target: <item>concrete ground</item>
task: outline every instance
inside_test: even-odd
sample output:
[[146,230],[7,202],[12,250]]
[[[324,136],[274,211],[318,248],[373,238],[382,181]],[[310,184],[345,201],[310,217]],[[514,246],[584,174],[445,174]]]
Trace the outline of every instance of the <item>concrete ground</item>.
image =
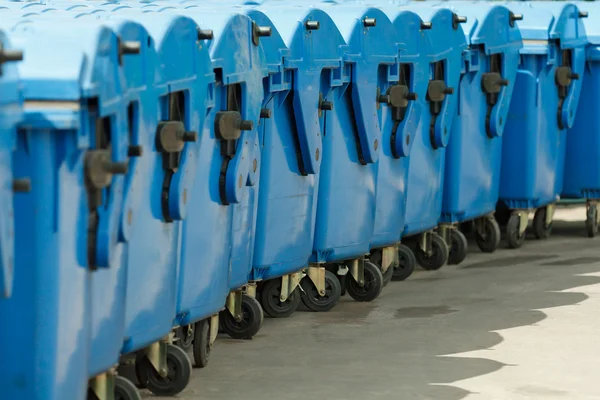
[[[219,336],[208,368],[194,370],[192,380],[186,391],[177,397],[182,400],[232,400],[295,400],[318,399],[334,400],[421,399],[600,399],[600,387],[597,383],[600,364],[600,239],[587,239],[583,223],[585,209],[574,208],[558,212],[557,218],[576,222],[556,221],[551,239],[544,241],[528,240],[521,250],[501,249],[492,255],[481,254],[472,241],[468,259],[458,267],[447,266],[436,272],[418,271],[406,282],[392,282],[373,303],[357,303],[346,297],[329,313],[298,312],[285,320],[266,319],[261,331],[252,341],[236,341]],[[158,399],[144,390],[144,397]]]

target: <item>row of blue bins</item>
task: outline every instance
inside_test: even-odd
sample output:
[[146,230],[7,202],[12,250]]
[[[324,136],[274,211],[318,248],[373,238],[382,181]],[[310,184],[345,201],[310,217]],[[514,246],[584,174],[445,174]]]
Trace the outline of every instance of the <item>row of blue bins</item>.
[[[52,0],[45,2],[0,2],[0,109],[2,185],[0,229],[0,398],[26,400],[140,400],[139,387],[167,397],[184,391],[194,366],[205,367],[219,331],[237,339],[250,339],[260,331],[264,316],[289,317],[302,303],[309,311],[329,311],[345,293],[362,303],[377,299],[387,282],[409,278],[417,263],[429,271],[464,261],[467,254],[466,232],[471,229],[482,252],[496,251],[503,231],[509,248],[523,245],[531,212],[535,212],[531,229],[538,240],[550,235],[555,204],[561,197],[587,200],[586,230],[592,238],[598,232],[600,191],[600,123],[597,92],[600,86],[600,7],[588,2],[354,1],[280,1],[125,0],[118,2]],[[120,368],[133,364],[136,384],[119,374]]]

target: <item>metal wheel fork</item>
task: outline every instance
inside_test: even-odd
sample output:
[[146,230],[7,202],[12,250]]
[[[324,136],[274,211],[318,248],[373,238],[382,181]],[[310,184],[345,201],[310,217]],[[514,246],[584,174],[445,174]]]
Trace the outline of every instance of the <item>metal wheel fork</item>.
[[545,223],[545,228],[548,228],[552,222],[553,220],[555,209],[555,205],[553,204],[549,204],[551,205],[546,206]]
[[172,341],[172,337],[173,333],[170,333],[167,337],[148,346],[145,350],[146,355],[151,364],[158,374],[162,377],[167,377],[168,373],[167,362],[167,344],[170,344]]
[[516,215],[520,218],[519,227],[519,235],[523,235],[525,232],[527,228],[529,221],[529,211],[527,210],[514,210],[511,214]]
[[475,219],[474,224],[475,222],[475,228],[478,235],[485,239],[487,239],[485,224],[487,220],[493,220],[494,218],[494,214],[490,214],[485,216]]
[[[451,242],[451,237],[452,231],[456,229],[456,226],[452,224],[440,224],[438,228],[439,232],[439,234],[449,247],[451,247],[452,243]],[[429,252],[428,255],[430,256]]]
[[[305,275],[303,272],[298,272],[287,275],[282,276],[281,281],[280,302],[285,302],[294,291],[298,287],[300,282]],[[323,275],[323,288],[324,286],[324,273]],[[315,282],[316,287],[318,287]]]
[[325,268],[319,264],[309,265],[306,273],[317,289],[318,292],[321,297],[326,295],[325,288]]
[[114,400],[115,384],[115,371],[116,370],[112,369],[108,372],[104,373],[98,375],[91,379],[89,383],[89,387],[92,391],[97,399],[98,400]]
[[433,256],[432,255],[432,232],[425,232],[420,236],[419,245],[420,249],[429,257]]
[[242,302],[243,290],[235,290],[230,292],[227,298],[226,303],[226,308],[231,314],[238,323],[243,319],[242,312]]
[[210,317],[210,330],[209,335],[210,333],[209,342],[212,346],[216,340],[219,330],[219,314],[216,314]]
[[348,262],[348,267],[351,275],[361,288],[365,285],[364,272],[364,258],[358,258],[360,259],[355,259]]
[[398,247],[396,246],[390,246],[382,249],[382,254],[381,267],[383,274],[390,268],[394,268],[399,266],[399,262]]

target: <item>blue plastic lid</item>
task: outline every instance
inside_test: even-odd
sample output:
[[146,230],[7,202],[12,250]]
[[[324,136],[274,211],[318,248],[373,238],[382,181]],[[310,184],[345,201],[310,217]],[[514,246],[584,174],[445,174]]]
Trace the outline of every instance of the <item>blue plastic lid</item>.
[[583,23],[586,31],[587,38],[589,43],[593,45],[600,45],[600,25],[599,21],[600,15],[600,4],[596,1],[584,1],[575,3],[581,11],[589,13],[589,17],[583,19]]
[[484,45],[487,54],[503,52],[508,49],[517,47],[518,48],[522,47],[522,42],[521,33],[514,20],[511,20],[511,12],[505,7],[501,5],[492,5],[486,4],[479,1],[446,1],[437,3],[437,7],[449,7],[458,15],[467,17],[467,21],[462,24],[464,32],[467,36],[467,40],[470,45]]

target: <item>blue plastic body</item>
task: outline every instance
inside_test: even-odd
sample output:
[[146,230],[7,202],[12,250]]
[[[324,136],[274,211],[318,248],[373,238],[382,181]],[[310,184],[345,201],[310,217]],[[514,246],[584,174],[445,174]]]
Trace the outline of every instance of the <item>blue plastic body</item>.
[[600,131],[600,99],[598,95],[600,91],[600,27],[597,16],[600,12],[600,8],[596,2],[578,2],[577,6],[582,11],[589,12],[589,17],[583,21],[589,43],[586,50],[586,64],[583,74],[583,82],[576,117],[573,125],[567,134],[568,138],[567,145],[562,197],[600,200],[600,135],[596,134]]
[[[182,248],[182,273],[180,277],[179,318],[183,324],[206,317],[224,307],[226,294],[231,290],[238,289],[247,282],[251,271],[257,208],[258,185],[261,163],[257,131],[259,127],[259,118],[263,95],[263,80],[267,74],[267,66],[260,40],[256,46],[252,41],[253,23],[247,16],[213,11],[207,12],[198,7],[192,7],[173,12],[188,15],[202,27],[206,26],[213,30],[214,36],[208,47],[215,75],[214,95],[213,104],[205,120],[199,157],[200,162],[206,166],[198,168],[192,202],[198,206],[190,208],[185,224],[184,240]],[[254,129],[241,132],[241,136],[234,144],[235,150],[226,166],[223,177],[224,185],[220,186],[224,158],[221,152],[225,144],[215,133],[215,113],[228,110],[239,111],[243,120],[252,121]]]
[[292,39],[296,36],[283,38],[277,28],[291,23],[295,28],[299,25],[296,20],[286,21],[285,17],[265,12],[259,8],[246,11],[259,27],[271,27],[271,36],[260,38],[269,70],[269,74],[264,80],[265,95],[262,108],[270,113],[269,118],[261,118],[259,126],[259,140],[262,160],[254,252],[251,280],[263,280],[276,278],[299,270],[305,267],[312,252],[318,174],[321,159],[315,159],[315,152],[321,148],[319,127],[315,104],[319,97],[305,92],[297,82],[300,70],[313,71],[318,75],[322,67],[311,50],[302,55],[303,45]]
[[[467,45],[464,33],[460,24],[453,26],[453,12],[448,9],[439,10],[413,3],[409,3],[392,7],[386,6],[382,8],[394,22],[398,35],[398,41],[404,44],[406,51],[400,51],[400,64],[407,64],[410,76],[408,80],[413,92],[417,93],[418,99],[409,106],[403,124],[406,134],[413,143],[409,159],[405,224],[403,236],[409,236],[425,232],[436,227],[441,216],[446,146],[451,135],[452,126],[458,103],[458,94],[447,94],[441,102],[437,103],[437,117],[432,112],[433,105],[428,99],[429,82],[435,79],[444,81],[446,86],[456,90],[464,67],[462,53]],[[431,29],[421,30],[421,22],[431,22]]]
[[388,94],[390,89],[400,81],[399,58],[399,50],[404,50],[404,46],[398,44],[396,28],[384,12],[376,8],[367,8],[363,6],[334,3],[325,9],[332,17],[347,43],[344,57],[346,61],[352,63],[353,72],[351,84],[354,118],[358,130],[374,131],[365,136],[377,141],[377,148],[381,153],[376,163],[375,196],[375,212],[372,237],[370,241],[370,249],[385,247],[399,242],[404,228],[408,166],[408,159],[413,141],[407,140],[408,130],[403,129],[404,122],[394,118],[395,111],[391,103],[380,102],[378,97]]
[[521,31],[523,45],[518,72],[504,133],[499,197],[510,209],[525,209],[538,208],[555,202],[562,191],[567,137],[567,129],[571,127],[575,118],[583,79],[573,80],[566,89],[564,98],[560,100],[556,77],[557,67],[570,65],[572,72],[583,78],[585,63],[585,48],[587,41],[583,24],[576,6],[572,4],[552,3],[537,6],[524,3],[507,3],[507,7],[515,13],[523,14],[524,18],[516,23]]
[[[154,120],[147,124],[150,133],[146,139],[153,150],[153,158],[146,175],[158,174],[153,184],[161,186],[164,180],[163,157],[154,144],[157,119],[165,120],[172,119],[168,105],[169,97],[183,96],[184,110],[176,119],[183,119],[186,129],[198,132],[197,143],[187,143],[181,153],[178,171],[172,175],[167,206],[173,222],[165,225],[164,233],[171,243],[166,242],[166,260],[156,265],[153,287],[159,288],[142,294],[149,283],[134,278],[131,274],[145,274],[142,270],[130,269],[131,289],[138,299],[147,297],[148,301],[141,303],[134,297],[128,297],[128,325],[129,331],[123,351],[128,352],[141,348],[165,336],[173,325],[186,325],[211,316],[223,309],[229,288],[233,217],[232,206],[221,204],[219,183],[221,167],[223,163],[220,141],[215,137],[215,77],[208,42],[198,38],[198,29],[207,29],[195,23],[204,19],[202,13],[177,11],[171,8],[143,12],[139,3],[128,5],[103,4],[95,8],[86,4],[74,6],[62,3],[80,18],[95,18],[118,19],[124,17],[137,21],[148,27],[152,45],[156,50],[154,57],[163,68],[157,72],[153,102],[154,108],[149,107]],[[228,75],[245,74],[246,64],[229,62]],[[241,279],[245,282],[249,267],[244,265],[242,270],[237,273],[233,285],[238,285]],[[163,204],[158,200],[152,204],[155,217],[163,218]],[[144,198],[139,191],[130,191],[129,199],[132,205]],[[232,162],[233,172],[239,171],[240,163]],[[223,17],[222,29],[228,29],[227,17]],[[225,35],[222,31],[213,31],[217,39]],[[242,46],[247,46],[245,37],[239,37]],[[159,196],[160,190],[147,188]],[[134,268],[148,268],[143,263]],[[144,325],[152,328],[143,330]]]
[[[320,116],[322,147],[320,154],[321,164],[313,250],[310,262],[328,262],[356,258],[368,253],[373,230],[375,206],[376,162],[379,155],[380,129],[366,131],[357,124],[355,118],[357,111],[362,113],[357,104],[356,68],[353,61],[346,57],[356,50],[351,50],[334,21],[325,12],[315,9],[306,12],[300,7],[295,9],[296,15],[301,11],[303,15],[294,34],[299,45],[311,46],[321,60],[327,60],[328,68],[322,69],[319,75],[304,74],[302,87],[310,88],[313,94],[320,93],[323,100],[332,103],[332,109],[319,104],[319,98],[313,95],[313,112]],[[321,24],[318,30],[308,31],[304,24],[310,20],[317,20]]]
[[[469,47],[464,53],[465,67],[458,88],[458,106],[446,152],[444,187],[441,223],[456,223],[473,219],[494,212],[498,201],[502,150],[502,138],[514,86],[519,58],[519,50],[522,46],[521,35],[515,24],[510,21],[510,12],[506,7],[488,4],[455,1],[442,3],[442,7],[450,7],[458,15],[468,17],[463,27]],[[483,88],[484,74],[497,73],[508,83],[500,88],[498,93],[486,94]]]
[[[87,388],[87,380],[90,375],[108,369],[117,362],[123,335],[123,296],[125,267],[122,257],[124,245],[117,232],[122,211],[124,176],[112,176],[109,189],[100,190],[100,204],[88,203],[86,163],[91,150],[105,148],[113,161],[124,162],[129,139],[121,69],[118,58],[118,40],[113,31],[97,24],[59,26],[50,19],[20,20],[16,16],[12,34],[21,44],[26,57],[19,67],[23,82],[27,110],[19,132],[14,162],[15,174],[31,178],[31,192],[22,194],[15,206],[15,241],[16,245],[14,291],[10,300],[0,302],[0,353],[7,362],[0,365],[2,392],[7,398],[45,399],[84,398]],[[97,215],[96,241],[89,243],[88,222],[93,215]],[[106,147],[106,139],[97,128],[103,125],[110,133],[110,146]],[[102,299],[102,307],[93,307],[93,300]],[[80,29],[80,34],[73,38],[72,29]],[[31,330],[13,329],[19,326],[30,326]],[[88,250],[88,245],[93,245],[95,251]],[[2,21],[12,18],[5,14]],[[14,346],[25,342],[27,346]],[[101,293],[108,286],[109,292]]]

